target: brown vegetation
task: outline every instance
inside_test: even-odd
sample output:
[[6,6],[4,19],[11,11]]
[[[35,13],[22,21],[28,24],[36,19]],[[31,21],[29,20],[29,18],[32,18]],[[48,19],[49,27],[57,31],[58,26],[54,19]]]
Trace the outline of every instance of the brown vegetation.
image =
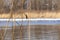
[[[60,9],[60,4],[59,6],[60,2],[59,0],[14,0],[16,1],[12,0],[10,2],[6,2],[10,4],[8,6],[5,1],[6,0],[0,0],[0,18],[21,18],[23,18],[21,17],[26,18],[25,14],[27,14],[28,18],[60,18],[60,11],[59,13]],[[37,11],[38,11],[38,12],[37,13]],[[42,11],[44,12],[41,12]],[[11,16],[12,14],[12,17]],[[23,16],[22,17],[22,15],[23,15]]]
[[48,12],[50,11],[46,12],[48,11],[42,12],[38,12],[32,11],[34,12],[25,12],[15,13],[13,14],[12,12],[12,17],[11,17],[11,13],[5,14],[0,14],[0,18],[22,18],[26,18],[26,14],[28,18],[60,18],[60,12]]

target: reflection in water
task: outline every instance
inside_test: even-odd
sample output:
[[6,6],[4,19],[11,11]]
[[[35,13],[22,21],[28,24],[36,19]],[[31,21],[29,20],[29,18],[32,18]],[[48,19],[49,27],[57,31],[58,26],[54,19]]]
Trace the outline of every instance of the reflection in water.
[[49,26],[38,26],[31,28],[32,29],[31,32],[31,40],[59,40],[59,35],[58,37],[59,34],[57,28],[56,30],[57,25],[56,27],[52,26],[53,27]]
[[[30,34],[30,40],[59,40],[60,35],[59,31],[60,33],[59,29],[60,30],[59,26],[53,26],[49,25],[51,26],[45,25],[34,25],[30,26],[31,27]],[[13,36],[15,40],[21,40],[22,37],[22,40],[29,40],[28,27],[28,26],[23,26],[22,29],[22,34],[21,36],[19,27],[16,27],[15,31],[14,29],[14,37],[12,34],[12,29],[8,29],[5,37],[4,40],[12,40],[12,36]],[[2,30],[2,29],[1,28],[1,30]]]

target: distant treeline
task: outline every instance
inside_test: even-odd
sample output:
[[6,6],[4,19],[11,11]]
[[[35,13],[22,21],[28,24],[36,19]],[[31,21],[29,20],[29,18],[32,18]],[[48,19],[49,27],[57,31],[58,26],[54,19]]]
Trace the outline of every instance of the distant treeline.
[[60,0],[0,0],[0,12],[4,12],[3,11],[8,13],[9,12],[12,10],[13,11],[17,11],[22,9],[25,10],[23,9],[34,10],[51,10],[49,11],[54,10],[59,10],[60,9],[60,5],[58,4],[60,4]]

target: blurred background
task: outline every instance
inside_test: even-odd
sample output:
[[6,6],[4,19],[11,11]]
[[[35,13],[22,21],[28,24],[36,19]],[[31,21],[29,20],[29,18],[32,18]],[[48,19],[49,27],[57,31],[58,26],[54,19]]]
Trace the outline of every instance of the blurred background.
[[55,11],[60,10],[60,6],[59,3],[60,5],[60,0],[0,0],[0,12],[3,12],[1,11],[8,13],[12,10],[12,11],[16,12],[15,11],[21,10],[20,11],[23,9],[24,11],[25,9],[32,10],[46,10],[53,11],[57,10]]

